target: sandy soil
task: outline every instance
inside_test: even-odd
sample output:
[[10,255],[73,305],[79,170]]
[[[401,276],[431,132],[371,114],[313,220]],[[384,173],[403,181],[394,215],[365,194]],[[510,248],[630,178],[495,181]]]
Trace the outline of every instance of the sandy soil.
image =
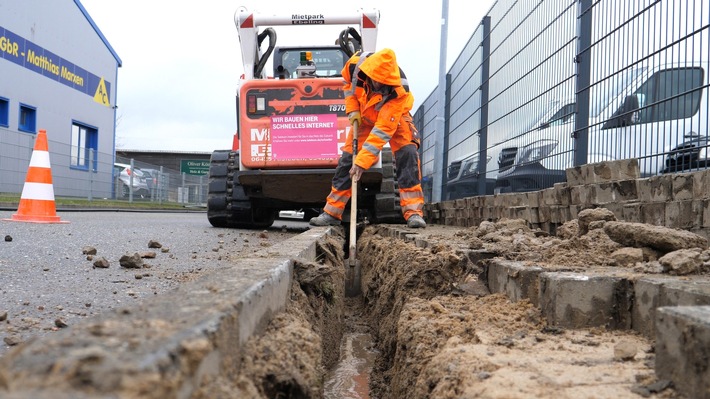
[[[670,244],[666,237],[675,233],[653,226],[613,225],[616,221],[602,213],[562,226],[554,236],[531,230],[520,220],[508,220],[465,229],[431,226],[424,231],[411,231],[430,245],[424,249],[416,245],[416,238],[410,242],[385,236],[382,226],[368,226],[359,238],[358,256],[363,272],[363,297],[357,301],[340,301],[338,288],[329,302],[311,283],[294,285],[294,306],[274,321],[266,335],[254,343],[253,349],[245,358],[245,370],[239,380],[249,382],[250,390],[241,392],[250,397],[321,398],[318,370],[324,371],[333,363],[323,355],[334,352],[336,337],[364,323],[374,338],[378,355],[369,378],[371,391],[347,396],[355,398],[622,398],[683,398],[668,381],[658,381],[654,373],[654,343],[634,332],[609,330],[602,328],[567,330],[547,325],[538,309],[526,301],[512,303],[500,294],[491,295],[480,279],[482,264],[472,262],[467,254],[472,248],[495,256],[552,267],[562,265],[585,270],[608,267],[627,267],[637,273],[706,274],[708,269],[707,243],[704,238],[678,231],[680,244]],[[319,265],[306,265],[312,282],[319,273],[330,284],[338,284],[342,262],[337,255]],[[615,236],[616,227],[637,229],[632,233],[622,232],[623,237],[635,236],[633,243]],[[330,252],[339,253],[338,244],[333,243]],[[684,252],[682,259],[665,256]]]

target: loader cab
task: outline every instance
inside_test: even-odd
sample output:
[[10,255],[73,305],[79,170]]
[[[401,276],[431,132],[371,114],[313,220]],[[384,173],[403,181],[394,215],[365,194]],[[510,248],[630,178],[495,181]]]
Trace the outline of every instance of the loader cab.
[[315,76],[320,77],[339,77],[344,66],[349,57],[345,53],[339,46],[311,46],[309,47],[276,47],[273,56],[273,75],[275,78],[286,79],[297,78],[297,68],[302,64],[302,53],[307,51],[311,53],[312,61],[315,66]]

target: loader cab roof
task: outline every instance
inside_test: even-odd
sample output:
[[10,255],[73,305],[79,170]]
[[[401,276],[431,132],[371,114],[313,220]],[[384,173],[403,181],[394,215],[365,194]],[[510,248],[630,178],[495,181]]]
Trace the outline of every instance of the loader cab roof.
[[278,67],[281,66],[286,70],[284,74],[286,78],[296,78],[296,69],[300,64],[301,56],[301,52],[308,51],[312,52],[312,59],[316,67],[316,75],[322,77],[335,77],[340,76],[342,69],[349,57],[345,53],[339,46],[301,46],[277,47],[274,49],[273,62],[273,76],[277,77],[281,74]]

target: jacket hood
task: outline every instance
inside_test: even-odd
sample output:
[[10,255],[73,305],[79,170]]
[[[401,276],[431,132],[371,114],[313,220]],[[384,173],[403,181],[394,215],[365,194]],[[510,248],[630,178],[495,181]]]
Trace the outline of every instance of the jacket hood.
[[401,86],[401,78],[394,51],[388,48],[385,48],[371,55],[364,60],[360,66],[360,70],[373,80],[391,86]]

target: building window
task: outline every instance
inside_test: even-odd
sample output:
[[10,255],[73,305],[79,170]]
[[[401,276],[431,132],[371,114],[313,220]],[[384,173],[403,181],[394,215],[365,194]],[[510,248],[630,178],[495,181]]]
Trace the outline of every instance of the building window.
[[36,133],[36,108],[24,104],[20,104],[20,109],[18,126],[18,130],[25,132],[32,133]]
[[93,163],[92,169],[96,171],[97,165],[97,151],[98,133],[97,129],[74,121],[72,125],[71,144],[71,167],[76,169],[89,170],[89,166]]
[[9,127],[9,100],[5,98],[1,97],[0,98],[0,126],[5,127]]

